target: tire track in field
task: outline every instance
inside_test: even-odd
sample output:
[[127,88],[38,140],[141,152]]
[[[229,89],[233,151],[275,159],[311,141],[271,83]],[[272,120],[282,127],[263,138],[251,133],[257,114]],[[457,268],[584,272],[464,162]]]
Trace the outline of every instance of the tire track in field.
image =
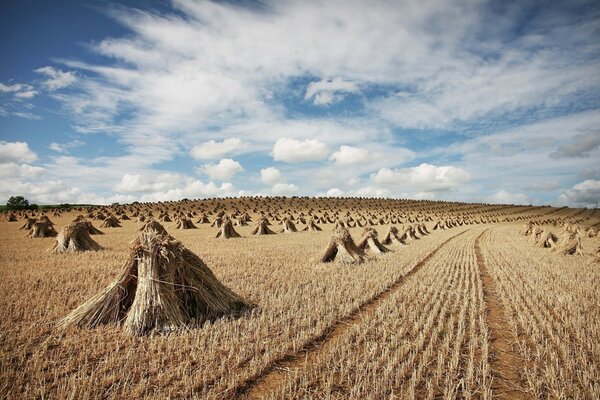
[[252,399],[264,398],[282,383],[289,373],[302,368],[314,362],[339,342],[344,334],[352,327],[361,323],[364,318],[374,313],[379,306],[391,293],[400,288],[407,279],[416,273],[447,243],[470,230],[469,228],[447,239],[416,264],[413,268],[385,289],[361,305],[348,316],[339,320],[317,337],[305,344],[301,350],[275,360],[258,375],[250,378],[235,391],[235,395],[245,398]]
[[488,272],[486,263],[481,251],[480,240],[487,231],[487,228],[475,239],[475,249],[476,259],[483,286],[483,293],[486,309],[486,319],[490,334],[490,363],[493,377],[492,388],[494,398],[511,400],[528,399],[532,398],[523,389],[519,373],[524,367],[524,361],[520,354],[514,350],[513,345],[514,339],[509,329],[504,310],[495,290],[495,284]]

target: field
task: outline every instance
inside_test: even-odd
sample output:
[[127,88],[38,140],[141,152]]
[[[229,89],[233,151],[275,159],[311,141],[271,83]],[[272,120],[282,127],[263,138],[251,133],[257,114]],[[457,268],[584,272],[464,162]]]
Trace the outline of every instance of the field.
[[[596,254],[600,238],[592,232],[600,226],[600,210],[365,199],[241,198],[70,210],[47,214],[59,231],[79,214],[120,212],[132,217],[115,228],[99,228],[106,234],[91,236],[103,250],[51,255],[56,238],[27,238],[27,230],[19,230],[26,216],[19,214],[16,222],[0,221],[0,395],[5,398],[228,398],[433,399],[525,399],[548,398],[599,399],[600,393],[600,264]],[[220,319],[176,331],[132,337],[118,325],[105,325],[93,329],[56,326],[59,320],[107,286],[120,274],[141,224],[134,215],[151,211],[155,218],[164,209],[174,222],[161,222],[168,232],[201,258],[223,284],[258,307],[238,317]],[[356,243],[363,236],[364,224],[377,230],[380,241],[391,226],[399,228],[423,224],[429,233],[386,246],[391,252],[369,256],[363,264],[321,263],[337,221],[344,222]],[[528,221],[536,228],[553,232],[559,239],[570,229],[580,239],[582,254],[565,255],[537,245],[523,232]],[[226,215],[249,213],[248,226],[233,226],[242,237],[225,240],[214,237],[220,228],[195,221],[204,213],[212,223],[220,210]],[[315,216],[322,231],[279,233],[282,218],[289,215],[299,229]],[[251,231],[263,212],[277,235],[253,236]],[[176,213],[189,213],[197,229],[177,229]],[[88,218],[98,229],[103,221]]]

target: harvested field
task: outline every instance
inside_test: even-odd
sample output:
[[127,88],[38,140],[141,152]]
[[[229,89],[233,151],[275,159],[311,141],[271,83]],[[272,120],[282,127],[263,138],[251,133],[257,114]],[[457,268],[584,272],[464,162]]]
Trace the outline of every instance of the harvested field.
[[[62,212],[51,218],[58,233],[81,213],[98,228],[101,223],[86,214],[127,215],[131,219],[119,218],[121,225],[92,236],[102,249],[51,254],[56,237],[29,238],[20,227],[35,215],[17,215],[16,222],[0,221],[0,339],[1,353],[0,395],[7,398],[272,398],[276,399],[307,398],[357,399],[362,398],[563,398],[600,399],[600,264],[593,259],[600,239],[585,234],[592,225],[598,227],[600,213],[588,210],[384,200],[328,199],[241,198],[187,202],[131,205]],[[150,211],[157,220],[167,214],[171,222],[161,222],[167,232],[204,262],[224,286],[256,306],[244,313],[168,331],[132,336],[120,323],[93,328],[59,327],[57,322],[105,288],[121,274],[142,223],[136,219],[151,220]],[[382,238],[395,225],[400,236],[410,224],[414,237],[384,245],[392,251],[379,254],[370,253],[361,264],[321,262],[338,221],[343,221],[356,244],[369,226]],[[579,232],[583,255],[562,255],[550,248],[538,247],[522,234],[524,222],[563,238],[563,231]],[[176,229],[182,217],[196,221],[203,215],[211,222],[220,216],[249,222],[234,228],[241,237],[229,241],[215,238],[218,228],[201,222],[193,229]],[[262,214],[275,234],[253,235]],[[278,233],[285,219],[293,223],[298,232]],[[313,219],[322,230],[302,230]]]

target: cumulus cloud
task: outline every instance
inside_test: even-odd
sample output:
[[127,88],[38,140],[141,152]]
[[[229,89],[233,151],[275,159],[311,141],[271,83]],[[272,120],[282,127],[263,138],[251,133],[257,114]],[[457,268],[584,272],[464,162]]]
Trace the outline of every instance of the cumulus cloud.
[[533,201],[526,195],[519,193],[511,193],[503,189],[502,189],[486,197],[484,202],[495,204],[508,204],[525,205],[532,204]]
[[280,170],[274,167],[266,167],[268,168],[261,169],[260,174],[261,178],[261,182],[267,184],[274,184],[280,182],[282,179],[282,174]]
[[332,188],[326,191],[326,197],[340,197],[344,196],[344,192],[338,188]]
[[45,75],[49,78],[42,83],[48,90],[52,91],[67,87],[73,85],[77,80],[75,73],[71,71],[63,72],[63,71],[50,66],[47,66],[36,69],[35,72]]
[[339,150],[333,153],[329,158],[329,160],[334,161],[336,165],[345,166],[364,163],[369,160],[369,153],[367,150],[345,145],[341,145]]
[[567,205],[579,207],[595,207],[600,201],[600,180],[590,179],[576,184],[569,189],[560,196],[560,200]]
[[344,79],[338,77],[333,79],[324,79],[315,82],[311,82],[307,87],[305,96],[305,100],[312,100],[313,104],[326,106],[340,101],[348,94],[360,92],[359,85],[355,82],[343,80]]
[[0,166],[0,178],[36,178],[42,175],[46,171],[44,167],[33,166],[26,164],[6,163],[2,163]]
[[438,166],[424,163],[416,167],[397,169],[381,168],[377,173],[372,176],[372,181],[380,185],[389,185],[402,186],[426,192],[446,191],[460,186],[466,183],[470,180],[470,174],[463,169],[452,166]]
[[0,163],[7,163],[14,162],[18,163],[25,162],[31,162],[37,160],[37,155],[29,148],[28,143],[24,142],[12,142],[0,141]]
[[198,168],[198,172],[203,173],[207,175],[212,179],[223,181],[232,178],[236,174],[244,171],[244,169],[239,162],[232,159],[222,159],[216,164],[206,164]]
[[328,148],[326,144],[316,139],[298,140],[287,138],[280,138],[275,144],[272,151],[274,160],[289,163],[294,163],[310,161],[315,161],[323,159],[327,156]]
[[600,147],[600,129],[594,129],[587,132],[580,133],[572,137],[569,142],[558,147],[556,151],[550,154],[553,158],[574,158],[589,157],[592,152]]
[[272,187],[271,192],[275,195],[292,195],[297,193],[299,189],[298,185],[287,183],[277,183]]
[[164,174],[153,175],[131,174],[124,174],[121,179],[112,189],[117,192],[134,193],[153,192],[166,191],[174,187],[181,182],[181,176],[177,174],[164,173]]
[[240,150],[242,150],[248,147],[248,143],[245,142],[238,138],[230,138],[219,142],[212,140],[202,143],[193,147],[190,154],[194,159],[205,160],[217,159],[229,154],[238,154]]
[[218,185],[211,181],[206,183],[188,176],[177,174],[168,173],[160,174],[147,173],[147,174],[124,174],[121,179],[113,188],[113,191],[131,194],[131,198],[141,201],[158,201],[179,200],[183,198],[193,198],[214,197],[231,196],[237,194],[234,186],[230,183],[222,183]]

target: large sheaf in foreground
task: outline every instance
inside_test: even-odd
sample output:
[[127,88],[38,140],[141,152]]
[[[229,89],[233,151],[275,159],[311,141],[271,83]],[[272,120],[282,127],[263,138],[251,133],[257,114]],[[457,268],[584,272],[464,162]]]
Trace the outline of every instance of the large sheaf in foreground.
[[124,266],[121,275],[103,291],[79,307],[61,321],[63,326],[72,325],[91,328],[101,325],[122,323],[129,334],[142,335],[152,331],[167,331],[182,328],[227,315],[237,315],[253,306],[223,285],[199,257],[174,238],[157,222],[152,222],[143,229],[133,244],[130,255]]

